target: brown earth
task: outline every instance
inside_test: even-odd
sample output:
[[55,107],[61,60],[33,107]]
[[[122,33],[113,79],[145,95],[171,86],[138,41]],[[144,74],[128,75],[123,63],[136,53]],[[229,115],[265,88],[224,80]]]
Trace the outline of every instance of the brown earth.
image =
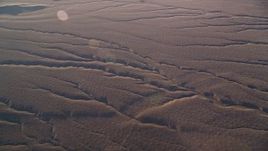
[[268,10],[268,2],[263,0],[119,0],[21,0],[1,0],[0,5],[0,151],[13,151],[263,151],[268,150]]

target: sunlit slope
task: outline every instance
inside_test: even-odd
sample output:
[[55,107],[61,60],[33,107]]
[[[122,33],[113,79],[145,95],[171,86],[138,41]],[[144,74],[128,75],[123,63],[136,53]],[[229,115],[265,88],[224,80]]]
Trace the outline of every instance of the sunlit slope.
[[163,1],[157,0],[50,0],[46,1],[36,0],[22,0],[18,2],[11,0],[0,1],[0,150],[53,150],[128,151],[142,151],[221,150],[268,150],[268,144],[268,37],[268,21],[267,2],[263,0],[236,0],[232,1],[216,0],[167,0]]

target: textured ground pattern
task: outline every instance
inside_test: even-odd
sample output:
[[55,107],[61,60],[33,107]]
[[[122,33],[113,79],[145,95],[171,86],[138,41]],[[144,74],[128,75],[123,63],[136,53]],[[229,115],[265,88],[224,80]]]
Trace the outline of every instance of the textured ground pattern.
[[77,0],[18,0],[0,0],[0,150],[7,151],[263,151],[268,150],[268,2],[264,0]]

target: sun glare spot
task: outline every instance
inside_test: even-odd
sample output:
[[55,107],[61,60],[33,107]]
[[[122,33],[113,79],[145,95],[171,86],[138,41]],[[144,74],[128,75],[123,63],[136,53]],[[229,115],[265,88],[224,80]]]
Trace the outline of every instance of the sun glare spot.
[[93,49],[95,49],[99,47],[100,47],[101,43],[99,40],[94,39],[90,39],[89,42],[89,47]]
[[69,18],[68,14],[63,10],[61,10],[57,12],[57,16],[60,21],[67,21]]

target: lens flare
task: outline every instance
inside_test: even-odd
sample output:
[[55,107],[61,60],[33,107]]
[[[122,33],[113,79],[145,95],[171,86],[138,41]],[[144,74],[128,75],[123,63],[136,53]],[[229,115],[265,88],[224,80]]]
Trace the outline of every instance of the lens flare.
[[63,10],[61,10],[57,12],[57,16],[60,21],[67,21],[69,18],[68,14],[66,14],[68,13]]
[[94,39],[90,39],[89,42],[89,47],[92,49],[96,49],[101,46],[101,41]]

